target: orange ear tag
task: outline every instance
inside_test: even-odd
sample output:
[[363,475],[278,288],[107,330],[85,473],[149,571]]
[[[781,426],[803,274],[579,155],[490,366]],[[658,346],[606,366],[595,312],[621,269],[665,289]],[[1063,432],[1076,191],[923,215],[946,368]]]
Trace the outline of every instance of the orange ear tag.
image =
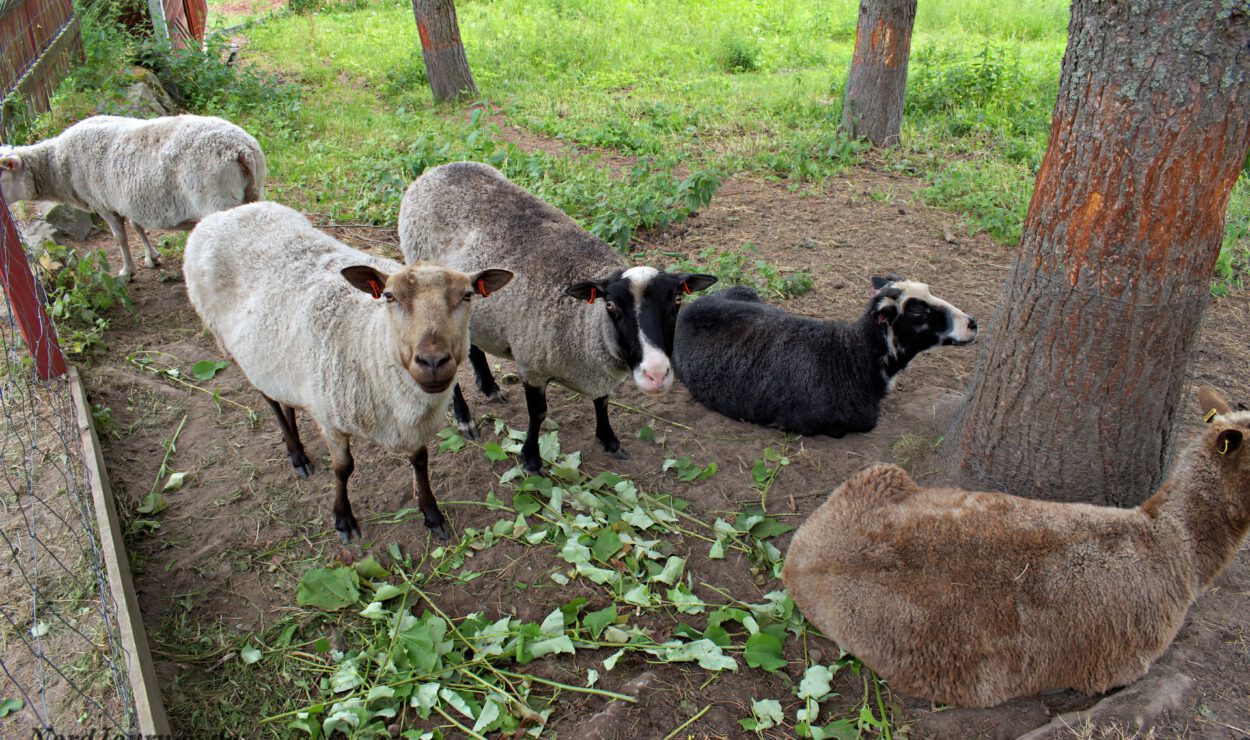
[[381,285],[377,280],[371,279],[369,281],[369,285],[373,298],[376,299],[380,298],[382,294]]
[[484,285],[484,279],[480,278],[477,282],[477,286],[479,294],[484,297],[488,297],[489,295]]
[[690,295],[693,293],[686,282],[682,282],[682,288],[685,294]]
[[590,296],[587,302],[589,304],[593,304],[595,300],[596,296],[596,288],[592,286],[590,293]]

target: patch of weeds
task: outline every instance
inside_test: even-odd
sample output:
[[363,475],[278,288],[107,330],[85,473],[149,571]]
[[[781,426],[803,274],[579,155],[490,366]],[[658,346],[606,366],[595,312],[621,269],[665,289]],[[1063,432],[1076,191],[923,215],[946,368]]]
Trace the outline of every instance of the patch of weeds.
[[220,395],[217,388],[210,389],[187,380],[187,375],[202,382],[212,379],[221,370],[228,366],[228,361],[203,360],[193,364],[189,372],[184,372],[179,366],[178,358],[163,352],[152,350],[140,350],[126,356],[126,361],[157,377],[209,395],[216,406],[219,414],[223,411],[222,403],[232,405],[244,413],[250,424],[254,425],[257,421],[256,413],[252,408]]
[[85,358],[100,354],[108,347],[103,339],[110,322],[104,315],[112,308],[120,306],[130,310],[132,305],[127,293],[125,280],[112,274],[103,251],[86,251],[80,254],[72,249],[46,241],[36,262],[40,280],[47,293],[50,317],[56,325],[61,346],[67,354]]
[[115,422],[112,410],[109,406],[99,403],[92,403],[92,420],[98,435],[103,436],[112,433],[115,427]]
[[1231,289],[1241,289],[1245,284],[1246,276],[1250,274],[1250,174],[1243,170],[1231,198],[1226,223],[1225,232],[1215,269],[1211,291],[1212,295],[1219,297],[1227,295]]
[[756,256],[760,252],[756,246],[748,242],[736,251],[718,250],[712,247],[704,248],[692,259],[676,254],[667,255],[680,257],[677,264],[678,270],[708,273],[718,276],[720,287],[735,284],[751,286],[768,298],[785,299],[802,296],[814,288],[814,280],[810,272],[798,271],[783,275],[779,269],[762,258]]
[[930,113],[961,108],[985,108],[992,102],[1010,102],[1021,84],[1022,78],[1019,55],[987,43],[978,51],[969,53],[962,48],[923,46],[912,53],[908,78],[906,104],[910,111]]
[[760,68],[761,45],[758,39],[744,37],[736,33],[728,32],[721,37],[714,51],[713,60],[717,68],[729,73],[753,72]]
[[905,433],[891,447],[891,453],[896,462],[910,473],[915,474],[915,467],[917,463],[923,460],[940,448],[944,441],[944,436],[930,437],[912,433]]
[[926,204],[964,212],[969,232],[984,230],[1001,243],[1013,245],[1019,241],[1033,187],[1032,174],[1024,167],[988,160],[978,162],[956,161],[928,176],[930,186],[920,193]]
[[691,483],[708,479],[717,472],[718,467],[715,462],[708,463],[705,467],[694,462],[692,457],[688,456],[677,458],[666,458],[662,465],[662,471],[672,471],[680,482]]
[[760,492],[761,498],[760,509],[767,512],[767,495],[781,469],[789,465],[791,461],[784,454],[785,448],[779,451],[770,446],[765,448],[761,458],[755,460],[752,469],[753,486]]
[[709,202],[723,178],[717,170],[695,170],[681,180],[673,174],[675,159],[640,159],[623,179],[615,177],[609,169],[583,164],[581,159],[525,151],[499,139],[497,126],[484,124],[479,109],[459,137],[451,140],[435,135],[421,135],[405,152],[363,165],[367,186],[356,206],[356,218],[377,223],[393,223],[396,215],[394,206],[410,182],[428,169],[451,161],[474,160],[495,166],[510,179],[570,215],[595,235],[624,252],[637,230],[659,229],[683,219]]
[[178,233],[162,235],[158,240],[156,246],[159,253],[163,256],[169,257],[174,256],[181,256],[184,252],[189,232],[176,232]]
[[777,176],[806,181],[819,180],[836,174],[857,163],[861,154],[870,147],[865,142],[852,140],[839,130],[831,132],[817,130],[795,132],[785,137],[775,146],[756,155],[752,161],[755,166]]

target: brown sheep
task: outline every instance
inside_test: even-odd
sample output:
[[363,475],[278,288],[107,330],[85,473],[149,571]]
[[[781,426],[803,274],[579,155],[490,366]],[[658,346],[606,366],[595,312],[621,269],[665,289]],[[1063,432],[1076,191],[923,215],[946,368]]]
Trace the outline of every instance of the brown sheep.
[[788,552],[783,578],[795,603],[818,628],[903,693],[947,704],[982,707],[1047,690],[1069,688],[1097,694],[1140,678],[1175,638],[1190,606],[1232,558],[1250,530],[1250,454],[1242,450],[1243,437],[1250,428],[1250,411],[1233,412],[1215,390],[1204,387],[1198,396],[1209,425],[1179,457],[1170,476],[1150,499],[1135,509],[1030,500],[1001,493],[919,487],[904,470],[892,465],[875,465],[849,478],[798,529]]

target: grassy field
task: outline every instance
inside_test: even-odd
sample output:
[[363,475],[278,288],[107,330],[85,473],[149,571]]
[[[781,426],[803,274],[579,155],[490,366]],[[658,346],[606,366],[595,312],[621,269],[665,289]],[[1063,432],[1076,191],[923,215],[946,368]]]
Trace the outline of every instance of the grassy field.
[[[732,179],[763,179],[820,195],[830,178],[856,166],[923,179],[926,203],[960,213],[968,229],[1015,243],[1046,142],[1066,33],[1068,3],[1048,0],[1010,8],[988,0],[922,2],[914,34],[903,142],[888,152],[870,152],[836,133],[857,15],[856,1],[462,0],[456,9],[482,101],[469,107],[432,105],[408,2],[294,1],[312,12],[291,13],[258,3],[211,0],[214,28],[241,25],[243,68],[220,63],[227,41],[217,37],[204,54],[177,55],[120,37],[106,22],[86,25],[89,62],[58,93],[55,112],[25,133],[36,138],[107,105],[128,76],[116,70],[140,59],[174,82],[191,110],[228,116],[258,136],[269,158],[271,197],[333,222],[393,226],[400,193],[426,167],[461,158],[487,160],[624,250],[715,200],[718,186]],[[775,581],[782,554],[771,542],[791,526],[767,513],[771,487],[793,455],[783,434],[751,454],[744,470],[666,448],[662,424],[648,422],[631,442],[663,448],[663,469],[650,472],[671,490],[740,472],[754,506],[712,511],[587,465],[552,433],[544,441],[559,493],[553,498],[552,479],[526,478],[508,464],[518,436],[499,421],[491,441],[478,448],[446,430],[438,462],[480,472],[482,457],[499,468],[498,485],[466,495],[481,522],[446,547],[401,548],[378,541],[379,559],[330,566],[317,520],[261,554],[239,548],[235,572],[269,569],[260,579],[279,595],[283,618],[254,631],[202,618],[192,589],[153,632],[162,660],[203,667],[172,680],[171,710],[187,732],[384,734],[391,718],[418,715],[458,736],[504,732],[538,734],[557,703],[616,696],[595,684],[621,656],[650,665],[690,664],[697,683],[734,672],[744,686],[760,685],[730,728],[816,737],[890,736],[897,711],[877,680],[850,658],[809,652],[809,628]],[[509,595],[518,602],[571,582],[588,598],[552,599],[541,614],[492,620],[441,612],[442,590],[503,579],[523,557],[557,565]],[[1215,291],[1240,282],[1248,270],[1250,190],[1244,177],[1234,195]],[[157,539],[164,496],[155,485],[131,524],[140,569],[180,543]],[[761,596],[715,591],[692,575],[719,574],[727,555],[743,580],[760,586]],[[788,297],[810,289],[811,278],[756,264],[772,295]],[[126,363],[162,382],[186,381],[178,360],[167,367],[138,351]],[[193,316],[170,330],[191,358],[200,329]],[[284,482],[273,500],[305,502],[283,466],[265,473]],[[724,270],[747,270],[746,250],[705,255]],[[701,701],[662,719],[666,731],[702,714]],[[147,418],[114,404],[137,432]],[[886,209],[893,196],[884,191],[868,194]],[[167,459],[178,442],[176,430],[162,445]],[[563,654],[562,674],[542,668]],[[254,691],[259,676],[276,690]],[[273,566],[273,552],[292,560]],[[527,136],[542,146],[517,146]]]

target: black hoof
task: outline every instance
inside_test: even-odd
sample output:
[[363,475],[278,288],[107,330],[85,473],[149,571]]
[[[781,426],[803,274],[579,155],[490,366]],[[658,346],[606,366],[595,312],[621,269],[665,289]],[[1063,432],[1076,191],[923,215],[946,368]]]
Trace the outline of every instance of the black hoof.
[[484,390],[482,391],[490,403],[503,404],[507,403],[507,398],[501,389],[496,388],[492,393]]
[[524,461],[523,466],[524,471],[529,474],[540,474],[542,471],[542,461],[539,457],[538,459],[528,460]]
[[310,461],[305,456],[295,456],[290,456],[291,463],[297,475],[301,479],[307,479],[313,474],[314,470]]
[[432,526],[428,523],[425,524],[435,538],[441,541],[448,541],[450,538],[450,534],[445,523],[441,523],[436,526]]
[[463,438],[472,441],[480,441],[481,436],[475,424],[471,423],[458,423],[457,428]]
[[336,530],[340,538],[344,544],[350,543],[354,537],[359,541],[362,537],[361,532],[354,518],[349,519],[351,520],[340,524],[336,524]]
[[618,446],[616,450],[609,450],[609,454],[616,459],[621,460],[626,460],[630,459],[630,454],[625,449]]

